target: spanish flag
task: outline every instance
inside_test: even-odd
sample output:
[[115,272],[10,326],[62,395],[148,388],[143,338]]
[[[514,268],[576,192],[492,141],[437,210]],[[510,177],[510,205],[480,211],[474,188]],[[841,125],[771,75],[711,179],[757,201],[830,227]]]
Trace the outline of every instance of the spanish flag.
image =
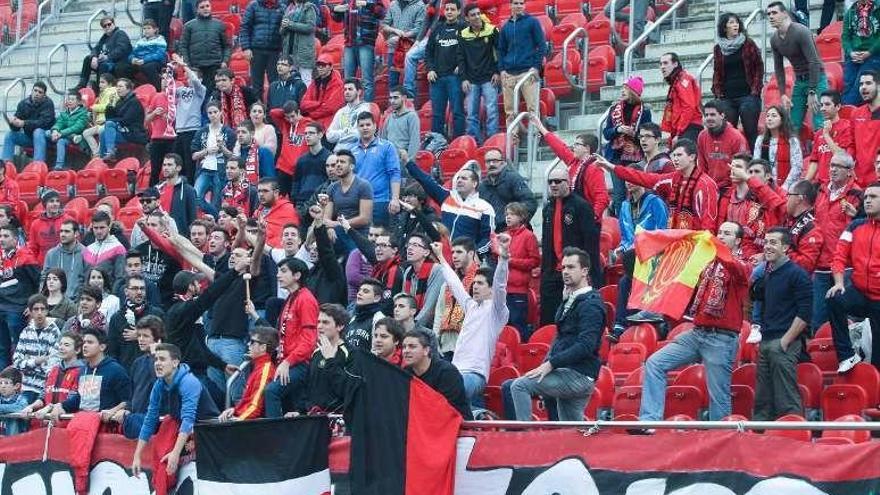
[[675,229],[644,231],[636,234],[635,243],[636,258],[631,293],[628,303],[629,309],[640,309],[665,315],[673,319],[680,319],[688,306],[703,270],[715,258],[717,250],[716,245],[717,240],[710,232]]

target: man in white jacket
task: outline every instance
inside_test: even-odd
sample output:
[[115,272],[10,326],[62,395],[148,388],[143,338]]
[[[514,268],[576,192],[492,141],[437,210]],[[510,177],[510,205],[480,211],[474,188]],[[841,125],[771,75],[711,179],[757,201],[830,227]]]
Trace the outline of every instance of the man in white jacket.
[[508,322],[509,312],[506,301],[509,266],[509,258],[510,236],[502,233],[497,236],[499,251],[498,263],[493,276],[491,268],[480,268],[474,278],[470,295],[466,290],[454,270],[443,257],[441,243],[432,243],[432,249],[440,261],[445,282],[458,302],[464,309],[464,319],[456,345],[452,362],[462,375],[467,396],[472,408],[481,405],[481,395],[486,384],[497,340],[504,326]]

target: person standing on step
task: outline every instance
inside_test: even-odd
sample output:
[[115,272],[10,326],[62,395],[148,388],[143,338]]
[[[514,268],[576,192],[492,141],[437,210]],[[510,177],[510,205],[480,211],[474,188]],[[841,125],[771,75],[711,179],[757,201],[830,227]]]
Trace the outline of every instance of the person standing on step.
[[250,62],[251,89],[262,99],[264,83],[264,78],[268,78],[270,84],[278,78],[276,65],[282,45],[281,22],[288,4],[283,0],[255,0],[248,3],[242,18],[239,33],[239,40],[245,59]]
[[[641,100],[641,96],[644,89],[644,82],[641,77],[637,76],[628,79],[621,88],[620,99],[611,106],[602,133],[606,143],[603,155],[612,162],[623,166],[643,160],[643,155],[638,136],[638,131],[642,124],[652,121],[651,109],[645,106]],[[616,215],[626,195],[626,189],[623,181],[612,175],[613,190],[612,195],[612,212]]]
[[748,36],[743,21],[735,13],[723,13],[719,19],[717,27],[717,41],[714,48],[712,94],[718,99],[727,104],[727,120],[735,129],[741,121],[748,146],[753,147],[758,134],[758,121],[761,110],[761,92],[763,87],[764,63],[760,50],[754,40]]
[[178,48],[180,55],[189,66],[199,70],[205,85],[207,95],[212,95],[215,87],[215,74],[218,69],[226,67],[231,54],[231,45],[226,34],[226,25],[212,16],[210,0],[199,0],[197,4],[197,16],[185,24],[182,36]]
[[681,66],[678,55],[672,51],[660,56],[660,71],[669,88],[661,124],[662,131],[668,133],[670,144],[675,143],[678,139],[683,138],[696,142],[698,135],[702,130],[701,91],[695,78]]

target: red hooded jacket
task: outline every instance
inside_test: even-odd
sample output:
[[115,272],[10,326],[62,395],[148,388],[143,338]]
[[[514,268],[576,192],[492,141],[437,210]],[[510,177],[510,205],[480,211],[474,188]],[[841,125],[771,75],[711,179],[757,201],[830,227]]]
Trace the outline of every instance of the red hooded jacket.
[[854,221],[843,231],[838,242],[832,266],[833,273],[840,276],[848,266],[853,268],[851,277],[853,286],[872,301],[880,301],[880,252],[876,248],[880,240],[880,220],[867,218],[861,218]]
[[702,96],[699,86],[694,77],[682,68],[678,68],[671,76],[672,80],[667,95],[667,102],[661,124],[661,129],[670,134],[670,142],[674,142],[676,138],[680,135],[692,124],[702,126],[701,100]]
[[281,248],[281,236],[284,226],[291,223],[299,226],[299,217],[297,212],[290,200],[285,197],[279,197],[271,208],[261,206],[254,211],[254,218],[259,219],[264,219],[266,222],[266,244],[273,248]]
[[28,240],[28,248],[37,259],[39,265],[42,266],[46,255],[49,250],[60,243],[59,233],[62,222],[69,219],[74,219],[64,211],[58,217],[50,218],[45,212],[37,218],[33,220],[30,226]]
[[[298,121],[295,127],[291,131],[291,125],[285,117],[282,109],[278,108],[270,110],[270,116],[281,136],[280,142],[281,148],[276,164],[276,169],[293,177],[296,163],[299,157],[308,152],[309,146],[305,143],[304,134],[305,126],[312,120],[308,118],[303,118]],[[290,191],[284,191],[285,195]]]
[[840,236],[853,219],[844,212],[844,202],[850,203],[858,211],[861,205],[862,197],[862,191],[852,179],[843,189],[841,193],[836,195],[832,201],[827,184],[821,187],[814,207],[815,213],[815,226],[820,230],[823,241],[820,253],[816,265],[816,270],[829,271],[831,266]]
[[300,102],[300,109],[302,114],[321,123],[325,129],[329,126],[337,110],[344,105],[343,90],[343,80],[338,71],[333,70],[329,77],[329,81],[324,85],[319,85],[316,78],[309,85]]
[[540,266],[541,258],[535,233],[523,226],[519,226],[505,231],[511,236],[508,284],[507,293],[512,294],[527,294],[533,270]]

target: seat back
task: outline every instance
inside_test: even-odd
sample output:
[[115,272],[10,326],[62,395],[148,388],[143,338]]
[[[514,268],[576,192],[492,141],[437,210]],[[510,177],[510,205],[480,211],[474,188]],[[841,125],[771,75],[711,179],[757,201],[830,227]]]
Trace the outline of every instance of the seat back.
[[664,418],[668,418],[675,415],[686,415],[692,418],[698,418],[704,402],[706,402],[705,395],[698,387],[690,385],[672,385],[667,388],[664,412]]
[[867,408],[868,405],[866,392],[859,385],[843,384],[833,384],[826,387],[823,391],[821,397],[821,408],[824,421],[832,421],[842,416],[850,414],[860,415],[863,409]]
[[620,338],[620,342],[632,342],[644,344],[648,357],[657,349],[659,338],[656,328],[651,323],[642,323],[628,328]]
[[837,384],[848,384],[860,386],[866,393],[867,404],[872,407],[878,404],[878,393],[880,393],[880,372],[871,364],[862,362],[857,364],[847,373],[837,375],[833,382]]
[[[801,441],[809,442],[811,439],[811,434],[809,430],[775,430],[769,429],[765,431],[765,435],[783,437]],[[781,417],[776,420],[778,422],[804,422],[807,420],[804,417],[796,414],[789,414]]]
[[608,361],[608,365],[615,375],[628,374],[643,365],[645,361],[647,353],[644,345],[639,343],[623,343],[622,342],[613,346],[610,351]]
[[529,338],[529,343],[543,343],[551,345],[557,334],[557,326],[554,324],[548,324],[537,329]]
[[518,360],[520,369],[528,371],[536,368],[542,364],[546,355],[549,351],[549,345],[542,343],[526,343],[519,346],[519,356]]
[[[864,443],[870,441],[871,437],[870,431],[866,430],[823,430],[821,439],[846,439],[853,443]],[[844,415],[834,420],[840,422],[865,422],[865,419],[859,415]]]
[[622,415],[632,415],[637,418],[639,414],[642,394],[642,386],[624,386],[617,389],[614,395],[613,406],[612,405],[614,417],[618,418]]
[[688,366],[678,373],[672,385],[677,385],[694,386],[702,393],[704,401],[702,406],[707,407],[709,398],[706,378],[705,367],[701,364],[695,364]]

